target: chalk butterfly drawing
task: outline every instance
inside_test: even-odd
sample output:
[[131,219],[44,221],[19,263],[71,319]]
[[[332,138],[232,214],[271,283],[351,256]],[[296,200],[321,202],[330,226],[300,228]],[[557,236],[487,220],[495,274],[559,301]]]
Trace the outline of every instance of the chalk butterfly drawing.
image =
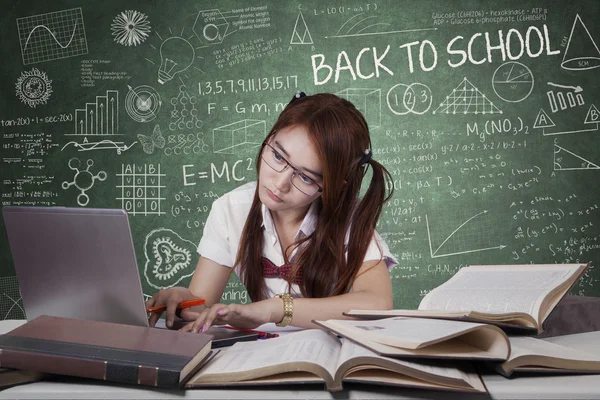
[[165,140],[161,132],[159,125],[155,125],[151,136],[144,135],[142,134],[138,134],[137,137],[142,146],[144,152],[151,155],[156,147],[163,149],[165,145]]

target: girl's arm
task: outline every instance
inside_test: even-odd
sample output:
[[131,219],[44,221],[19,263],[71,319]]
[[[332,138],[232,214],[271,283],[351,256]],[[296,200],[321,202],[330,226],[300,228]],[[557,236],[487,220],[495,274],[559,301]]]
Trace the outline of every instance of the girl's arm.
[[[173,323],[178,303],[187,300],[195,298],[202,298],[206,301],[205,305],[190,308],[182,310],[181,317],[185,320],[193,320],[198,313],[219,302],[227,283],[232,270],[231,268],[224,266],[204,257],[200,257],[188,288],[180,287],[175,287],[159,291],[150,299],[146,303],[146,307],[162,305],[166,305],[166,326],[171,327]],[[162,313],[152,313],[149,319],[150,326],[154,326]]]
[[[385,261],[375,261],[364,262],[352,287],[352,292],[332,297],[315,299],[311,298],[304,298],[294,299],[294,309],[291,325],[306,328],[319,328],[310,320],[347,319],[342,313],[353,309],[387,310],[393,308],[393,301],[391,279]],[[277,304],[273,308],[273,315],[270,322],[279,322],[283,317],[283,300],[277,298],[266,300]]]
[[[362,266],[352,288],[352,292],[327,298],[304,298],[294,299],[294,309],[291,325],[306,328],[318,328],[311,320],[345,319],[342,313],[351,309],[391,309],[393,304],[391,279],[385,261],[366,261]],[[236,304],[225,305],[221,304],[215,304],[210,308],[198,314],[195,322],[185,326],[182,330],[198,332],[208,329],[211,325],[228,324],[244,328],[254,328],[264,323],[272,322],[277,323],[283,319],[283,299],[273,298],[246,305]]]

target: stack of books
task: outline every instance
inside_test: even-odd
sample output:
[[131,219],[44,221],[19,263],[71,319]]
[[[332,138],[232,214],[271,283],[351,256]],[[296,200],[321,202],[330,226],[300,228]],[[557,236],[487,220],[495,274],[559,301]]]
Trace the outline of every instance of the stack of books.
[[313,321],[324,330],[309,330],[295,333],[263,343],[240,343],[216,357],[187,383],[187,387],[198,387],[323,382],[330,391],[342,390],[343,383],[350,382],[468,392],[486,392],[485,387],[475,367],[485,365],[506,376],[522,371],[537,372],[600,373],[600,354],[589,354],[531,337],[543,331],[543,323],[558,303],[584,273],[588,265],[574,264],[553,264],[549,265],[525,265],[471,266],[463,268],[449,280],[426,295],[417,310],[352,310],[345,314],[355,319]]
[[319,383],[331,391],[342,390],[344,384],[349,382],[465,392],[486,393],[476,365],[485,365],[508,377],[519,371],[586,373],[600,373],[600,354],[588,354],[531,337],[542,331],[544,320],[585,271],[588,265],[572,264],[544,265],[471,266],[463,268],[446,282],[426,295],[417,310],[353,310],[346,313],[348,319],[313,321],[323,329],[303,330],[264,341],[240,342],[221,352],[210,352],[210,335],[196,334],[53,317],[40,317],[0,337],[0,366],[21,370],[59,374],[162,387],[194,388]]

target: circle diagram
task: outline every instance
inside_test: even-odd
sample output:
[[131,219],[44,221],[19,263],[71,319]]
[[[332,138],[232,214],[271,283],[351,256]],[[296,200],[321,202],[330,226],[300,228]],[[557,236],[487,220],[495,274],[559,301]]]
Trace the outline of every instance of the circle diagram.
[[125,107],[127,112],[132,119],[138,122],[149,122],[155,119],[161,106],[160,94],[153,88],[147,85],[143,85],[135,88],[128,86],[129,91],[128,92],[125,99]]
[[20,98],[22,102],[33,108],[41,104],[46,104],[52,92],[52,85],[51,87],[52,80],[49,79],[45,73],[35,68],[30,71],[24,71],[18,79],[16,85],[16,95]]
[[534,85],[534,79],[531,70],[522,63],[511,61],[503,64],[498,67],[494,73],[492,80],[492,85],[495,92],[498,97],[505,101],[513,103],[520,102],[527,98],[532,92]]
[[427,112],[431,106],[432,100],[431,92],[428,86],[421,83],[416,82],[409,85],[400,83],[392,87],[387,94],[387,103],[390,110],[397,115],[404,115],[411,113],[421,115]]

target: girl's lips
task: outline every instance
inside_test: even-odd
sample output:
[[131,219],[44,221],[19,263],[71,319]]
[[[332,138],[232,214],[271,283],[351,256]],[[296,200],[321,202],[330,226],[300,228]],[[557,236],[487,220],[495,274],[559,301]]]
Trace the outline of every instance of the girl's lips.
[[271,191],[268,189],[266,189],[268,196],[274,201],[278,202],[282,202],[283,200],[277,196]]

